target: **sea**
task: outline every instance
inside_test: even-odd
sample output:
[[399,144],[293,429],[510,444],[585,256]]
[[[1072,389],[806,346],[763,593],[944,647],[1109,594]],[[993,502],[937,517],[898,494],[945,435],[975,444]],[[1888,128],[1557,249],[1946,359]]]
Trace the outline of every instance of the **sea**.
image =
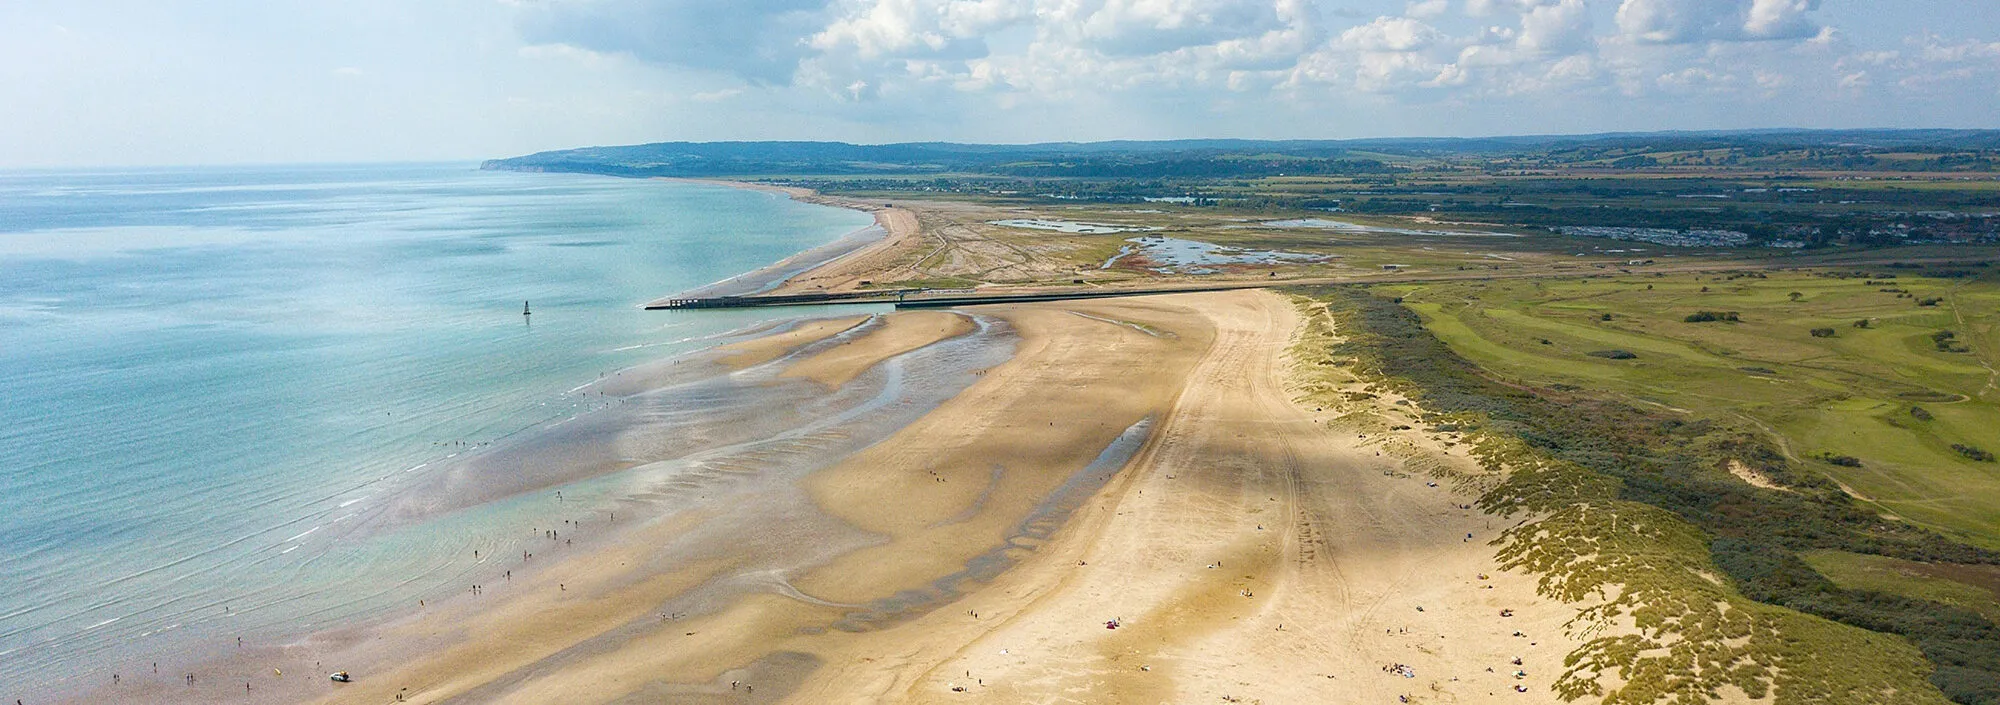
[[718,338],[790,311],[642,311],[642,303],[770,264],[870,226],[867,214],[721,186],[594,176],[480,171],[470,163],[0,172],[0,697],[71,693],[116,673],[175,672],[238,637],[262,643],[375,618],[423,599],[458,592],[477,568],[472,552],[505,550],[485,530],[506,501],[399,523],[368,522],[368,513],[469,454],[607,404],[588,385],[618,371],[711,345]]

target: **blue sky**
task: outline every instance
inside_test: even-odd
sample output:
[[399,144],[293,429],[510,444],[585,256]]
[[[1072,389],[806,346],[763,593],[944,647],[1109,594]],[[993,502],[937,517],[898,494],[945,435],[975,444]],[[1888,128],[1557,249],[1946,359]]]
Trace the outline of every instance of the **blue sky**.
[[0,5],[0,167],[475,159],[574,146],[670,140],[826,139],[865,142],[936,140],[1004,142],[1199,137],[1325,138],[1783,127],[2000,127],[2000,2],[1981,0],[623,0],[74,1],[12,0]]

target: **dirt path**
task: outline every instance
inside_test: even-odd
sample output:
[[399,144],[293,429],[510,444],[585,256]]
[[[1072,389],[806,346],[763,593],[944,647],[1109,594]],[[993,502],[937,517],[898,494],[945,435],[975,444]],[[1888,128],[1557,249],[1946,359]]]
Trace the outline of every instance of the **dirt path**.
[[1990,393],[2000,390],[2000,369],[1996,369],[1989,360],[1989,353],[1981,335],[1965,319],[1964,310],[1958,295],[1964,284],[1960,283],[1955,285],[1946,293],[1959,331],[1965,331],[1965,341],[1972,351],[1974,358],[1989,374],[1987,382],[1974,396],[1978,398],[1984,398]]

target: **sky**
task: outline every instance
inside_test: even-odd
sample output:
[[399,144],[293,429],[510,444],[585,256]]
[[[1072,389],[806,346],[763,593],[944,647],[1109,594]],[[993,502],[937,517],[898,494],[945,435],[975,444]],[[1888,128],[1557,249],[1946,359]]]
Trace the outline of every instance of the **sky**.
[[1464,136],[1790,127],[2000,127],[2000,0],[340,0],[8,0],[0,5],[0,168],[255,163],[473,160],[570,147],[663,141],[776,140],[1023,142],[1114,139]]

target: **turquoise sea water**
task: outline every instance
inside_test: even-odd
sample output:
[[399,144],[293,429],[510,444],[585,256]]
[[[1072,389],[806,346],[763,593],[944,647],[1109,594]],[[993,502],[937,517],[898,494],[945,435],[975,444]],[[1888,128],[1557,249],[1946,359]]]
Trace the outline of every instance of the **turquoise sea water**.
[[0,576],[0,695],[64,691],[111,671],[140,672],[153,660],[165,670],[235,636],[270,639],[382,613],[386,605],[457,589],[469,550],[490,545],[464,512],[380,532],[356,529],[366,508],[479,445],[587,410],[593,401],[575,391],[599,375],[705,344],[703,339],[772,315],[753,312],[644,312],[639,303],[770,263],[868,225],[868,215],[720,187],[582,176],[480,172],[464,165],[0,173]]

